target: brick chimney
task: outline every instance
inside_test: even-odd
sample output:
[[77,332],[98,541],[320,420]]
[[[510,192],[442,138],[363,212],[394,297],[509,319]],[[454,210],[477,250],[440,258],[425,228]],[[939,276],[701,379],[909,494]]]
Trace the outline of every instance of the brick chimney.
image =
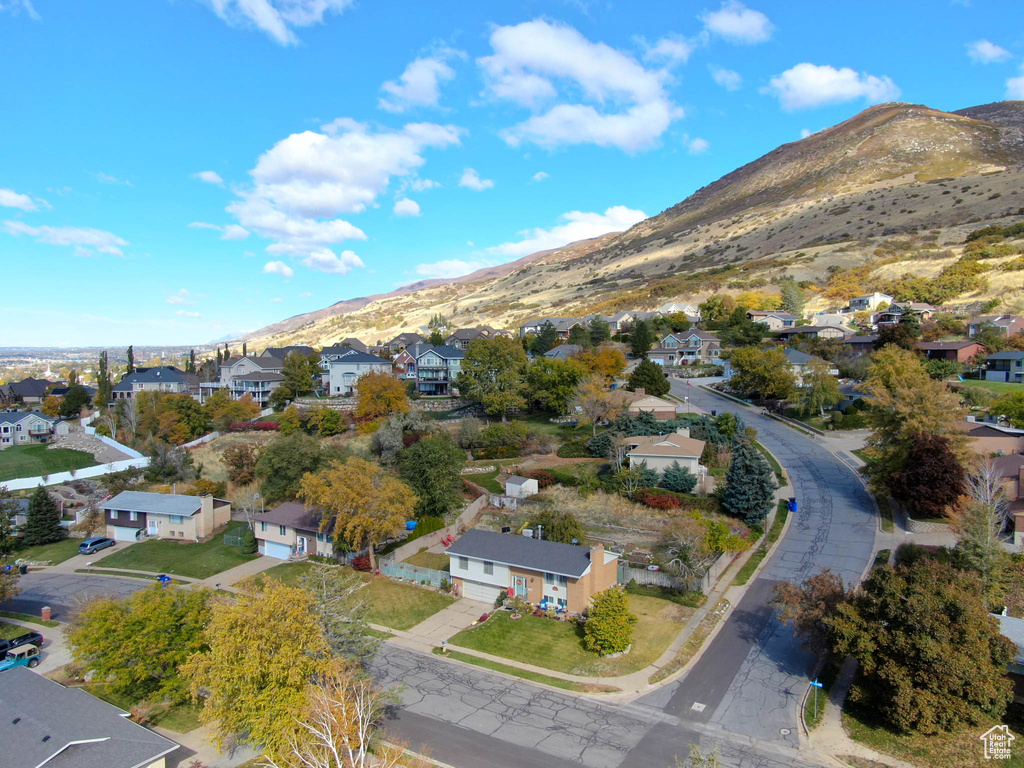
[[205,494],[200,497],[201,503],[201,513],[208,515],[211,520],[213,519],[214,497],[210,494]]
[[645,389],[643,388],[639,388],[635,389],[635,394],[638,395],[642,396],[646,394]]
[[604,547],[602,543],[598,543],[590,546],[590,559],[592,563],[603,565],[604,561],[603,554],[604,556]]

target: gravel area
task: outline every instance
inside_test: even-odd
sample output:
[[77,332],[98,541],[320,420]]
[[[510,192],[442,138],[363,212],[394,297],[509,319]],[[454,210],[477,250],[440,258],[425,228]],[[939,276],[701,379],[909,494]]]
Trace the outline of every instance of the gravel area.
[[94,436],[88,435],[83,432],[73,432],[65,436],[58,436],[49,444],[48,448],[62,448],[82,451],[92,454],[98,463],[105,464],[128,459],[132,457],[108,445]]

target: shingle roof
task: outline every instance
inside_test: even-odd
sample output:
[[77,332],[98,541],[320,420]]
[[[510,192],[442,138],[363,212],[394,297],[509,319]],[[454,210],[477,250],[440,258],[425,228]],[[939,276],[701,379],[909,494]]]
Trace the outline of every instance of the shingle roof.
[[640,457],[645,456],[686,457],[701,457],[705,446],[705,442],[676,433],[672,433],[661,436],[640,436],[623,438],[623,442],[632,446],[629,455],[636,454]]
[[390,365],[391,361],[364,352],[360,352],[353,349],[339,358],[330,362],[335,363],[344,364],[355,363],[377,363]]
[[11,412],[5,411],[0,413],[0,423],[11,424],[15,424],[20,422],[31,416],[40,418],[50,423],[55,423],[58,419],[45,415],[38,411],[19,411]]
[[464,350],[444,345],[435,345],[424,344],[420,345],[416,345],[419,351],[414,354],[417,359],[428,352],[433,352],[443,358],[450,359],[462,359],[466,356]]
[[193,374],[188,374],[172,366],[159,366],[151,368],[141,369],[126,376],[116,385],[112,387],[112,391],[131,391],[133,383],[154,383],[171,382],[184,384],[188,388],[198,388],[198,377]]
[[971,341],[937,341],[935,342],[916,342],[916,348],[922,350],[958,350],[973,346],[981,346],[979,342]]
[[1010,454],[996,457],[992,460],[994,467],[1001,477],[1011,477],[1015,478],[1019,477],[1020,470],[1024,467],[1024,455],[1016,454]]
[[987,360],[1019,360],[1024,359],[1024,351],[1002,351],[989,355],[983,359]]
[[135,491],[123,491],[116,496],[103,503],[103,509],[143,512],[147,513],[192,516],[201,509],[201,498],[197,496],[152,493]]
[[585,547],[475,529],[471,529],[465,533],[446,550],[447,554],[471,557],[540,572],[548,572],[577,579],[589,570],[591,550]]
[[859,335],[853,336],[844,339],[844,343],[853,344],[860,344],[873,343],[877,341],[879,337],[878,335]]
[[42,397],[48,388],[55,383],[45,379],[36,379],[32,377],[28,377],[18,382],[14,382],[10,384],[11,391],[18,397]]
[[581,351],[582,347],[576,344],[562,344],[544,353],[544,357],[552,359],[558,357],[570,357],[577,354]]
[[821,360],[821,358],[792,349],[787,349],[783,352],[792,365],[804,365],[815,360]]
[[265,354],[261,356],[234,356],[227,359],[222,362],[222,367],[229,367],[234,365],[243,360],[247,360],[257,367],[263,369],[283,369],[283,359],[269,354]]
[[254,516],[254,520],[274,525],[281,525],[302,530],[313,531],[319,531],[322,515],[317,509],[307,509],[305,505],[297,502],[284,502],[278,506]]
[[2,673],[3,695],[0,699],[0,742],[3,746],[0,766],[41,766],[57,768],[136,768],[149,765],[179,746],[175,743],[129,720],[124,711],[78,688],[67,688],[25,668],[13,668]]
[[1000,633],[1015,643],[1016,647],[1015,662],[1019,664],[1024,664],[1024,619],[1020,619],[1001,615],[995,615],[1000,624]]
[[262,352],[261,357],[265,357],[270,356],[282,360],[290,353],[295,352],[304,356],[311,356],[315,351],[314,347],[303,345],[294,345],[277,348],[267,348]]

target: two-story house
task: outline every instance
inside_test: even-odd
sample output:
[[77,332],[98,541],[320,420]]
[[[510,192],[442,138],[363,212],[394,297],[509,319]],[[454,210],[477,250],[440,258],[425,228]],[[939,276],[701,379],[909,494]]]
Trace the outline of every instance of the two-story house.
[[395,355],[413,344],[423,343],[425,340],[420,334],[413,332],[404,332],[384,344],[380,345],[381,351],[386,354]]
[[692,322],[696,322],[700,320],[700,311],[698,306],[687,302],[669,302],[658,308],[658,312],[663,316],[682,313]]
[[450,570],[454,591],[466,598],[492,604],[503,594],[512,595],[536,605],[544,605],[574,613],[583,613],[594,595],[616,584],[617,578],[618,555],[605,550],[601,544],[586,547],[476,529],[471,529],[458,538],[446,551],[450,558]]
[[119,541],[136,541],[146,536],[172,539],[197,541],[211,535],[217,528],[230,522],[231,506],[229,501],[217,499],[209,495],[195,496],[128,491],[124,491],[102,503],[107,529],[107,536]]
[[802,336],[809,339],[823,339],[828,338],[841,340],[852,334],[852,330],[836,325],[806,325],[802,326],[795,326],[779,329],[774,332],[779,339],[786,341],[790,339]]
[[713,333],[695,329],[685,332],[671,333],[662,338],[658,347],[648,352],[648,358],[665,366],[690,365],[702,363],[719,363],[721,354],[721,346],[718,337]]
[[46,379],[37,379],[33,377],[27,377],[18,382],[13,382],[7,386],[10,403],[42,403],[49,391],[56,383]]
[[317,510],[309,509],[303,504],[295,502],[286,502],[254,516],[255,534],[260,554],[279,559],[288,559],[293,556],[318,555],[328,557],[333,556],[333,539],[331,527],[321,532],[322,514]]
[[922,321],[930,318],[935,311],[934,307],[928,304],[919,302],[895,302],[887,309],[874,315],[874,321],[877,326],[892,325],[899,323],[903,315],[910,313],[917,315]]
[[894,301],[894,297],[880,292],[873,293],[859,296],[850,299],[849,304],[850,311],[865,311],[874,312],[883,304],[891,305]]
[[917,342],[914,347],[929,359],[937,359],[965,363],[977,356],[987,351],[982,344],[972,341],[936,341],[932,342]]
[[559,338],[564,339],[568,338],[572,328],[576,326],[585,326],[584,320],[570,317],[548,317],[529,321],[520,327],[520,336],[525,336],[530,334],[539,335],[546,324],[552,324]]
[[419,345],[415,360],[415,370],[418,390],[422,395],[445,396],[454,394],[457,389],[457,378],[465,354],[464,350],[446,346]]
[[770,331],[778,331],[789,328],[795,327],[797,322],[801,318],[792,314],[780,311],[756,311],[752,310],[747,312],[747,316],[754,322],[766,325]]
[[391,374],[393,362],[373,355],[348,348],[347,353],[332,355],[329,359],[322,356],[321,365],[323,370],[322,383],[329,396],[354,396],[359,378],[371,372]]
[[317,352],[313,347],[304,345],[293,345],[289,346],[275,348],[273,347],[264,349],[259,357],[271,357],[282,361],[286,359],[289,354],[295,353],[307,358]]
[[45,415],[38,411],[5,411],[0,413],[0,450],[16,446],[47,443],[53,435],[65,435],[69,433],[69,426],[66,422]]
[[1024,352],[1018,351],[1003,351],[985,357],[984,361],[986,366],[985,379],[989,381],[1024,383]]
[[261,407],[267,407],[272,393],[284,380],[283,371],[283,359],[265,354],[258,356],[240,356],[230,357],[223,361],[220,367],[220,373],[218,381],[200,384],[201,390],[205,395],[221,388],[233,399],[240,399],[248,393]]
[[458,329],[449,335],[445,340],[445,345],[465,350],[472,341],[479,338],[488,339],[492,339],[498,336],[512,336],[507,332],[503,331],[487,326],[479,326],[475,328],[464,328]]
[[158,392],[168,394],[199,394],[199,383],[198,378],[195,374],[187,373],[173,366],[159,366],[150,368],[139,368],[134,372],[123,377],[121,381],[112,387],[112,399],[117,400],[131,399],[141,392],[145,391]]
[[973,318],[968,322],[968,336],[972,338],[984,328],[989,325],[1005,336],[1011,336],[1024,331],[1024,317],[1009,315],[990,315]]

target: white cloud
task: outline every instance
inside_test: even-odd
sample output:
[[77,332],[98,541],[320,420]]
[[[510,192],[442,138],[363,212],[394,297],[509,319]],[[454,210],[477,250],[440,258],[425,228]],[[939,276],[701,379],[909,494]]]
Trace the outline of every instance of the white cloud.
[[259,29],[281,45],[289,45],[299,42],[292,29],[321,23],[327,12],[340,13],[351,4],[352,0],[204,0],[221,19],[233,26]]
[[192,177],[206,183],[219,185],[223,184],[223,179],[216,171],[208,170],[192,174]]
[[431,263],[418,265],[415,269],[417,275],[428,278],[452,278],[464,276],[480,269],[498,264],[499,260],[485,259],[469,261],[457,259],[451,259]]
[[[252,171],[253,186],[237,191],[238,198],[226,208],[245,229],[274,241],[266,250],[274,254],[286,254],[302,259],[316,252],[332,253],[329,247],[347,240],[364,240],[368,237],[362,230],[338,215],[359,213],[376,204],[377,197],[389,187],[393,178],[417,180],[416,171],[426,163],[424,151],[431,148],[444,148],[460,142],[461,128],[430,123],[409,123],[399,130],[374,130],[365,124],[341,117],[324,126],[322,132],[306,131],[288,136],[261,155]],[[320,264],[319,258],[309,263]]]
[[176,293],[170,296],[165,300],[167,304],[176,305],[190,305],[196,303],[192,293],[186,289],[182,289]]
[[524,236],[520,241],[506,243],[486,249],[488,253],[498,256],[517,258],[543,250],[557,248],[576,241],[588,239],[612,232],[625,230],[648,217],[642,210],[630,209],[621,205],[608,208],[604,213],[573,211],[564,214],[559,217],[563,222],[549,229],[537,228],[520,232]]
[[549,174],[543,171],[539,171],[532,176],[532,182],[540,182],[545,180],[549,178]]
[[335,254],[332,250],[324,248],[312,252],[302,260],[302,264],[312,270],[332,274],[344,275],[349,273],[354,267],[366,267],[360,257],[350,250],[345,250],[339,255]]
[[299,294],[299,298],[307,298],[312,296],[312,292],[304,292]]
[[264,266],[262,272],[266,274],[275,274],[287,279],[294,277],[294,271],[292,268],[282,261],[269,261]]
[[26,194],[18,193],[13,190],[4,188],[0,188],[0,207],[5,207],[16,208],[27,212],[36,211],[41,207],[46,208],[50,207],[49,203],[41,199],[35,199]]
[[24,11],[31,19],[38,20],[41,18],[34,8],[31,0],[0,0],[0,12],[11,11],[15,16]]
[[699,17],[708,32],[735,43],[752,44],[769,40],[775,27],[764,13],[748,8],[743,3],[733,0],[723,3],[719,10],[711,12],[705,11]]
[[190,228],[197,228],[214,230],[221,231],[222,227],[211,223],[195,221],[191,222],[187,226]]
[[688,152],[693,155],[705,153],[710,147],[710,142],[700,137],[695,137],[691,139],[689,137],[685,137]]
[[492,188],[494,184],[493,180],[481,178],[476,170],[471,168],[466,168],[463,173],[458,186],[468,188],[475,191],[482,191],[486,189]]
[[1004,61],[1012,57],[1012,54],[1007,50],[985,39],[982,39],[966,45],[968,56],[976,63],[986,64]]
[[742,86],[742,78],[739,73],[731,70],[712,65],[709,67],[713,81],[731,92],[737,90]]
[[[605,44],[591,42],[572,27],[535,20],[516,25],[495,28],[490,38],[494,54],[478,59],[491,97],[540,111],[526,120],[502,132],[504,140],[514,147],[526,140],[547,148],[587,143],[633,152],[654,145],[673,120],[684,114],[666,95],[664,84],[669,75],[665,71],[648,69],[631,56]],[[576,103],[555,103],[561,96]],[[674,49],[678,55],[682,51],[677,44]]]
[[250,233],[245,228],[238,225],[230,224],[222,228],[222,240],[242,240],[247,238]]
[[201,314],[199,312],[195,312],[183,310],[178,310],[176,313],[177,316],[191,318],[201,318]]
[[837,69],[831,66],[800,63],[770,80],[770,86],[763,91],[776,96],[784,110],[793,110],[843,102],[863,98],[872,104],[899,98],[900,90],[889,77],[859,73],[848,67]]
[[19,221],[6,221],[2,223],[8,233],[16,236],[25,235],[34,237],[40,242],[49,244],[74,247],[76,254],[83,257],[95,255],[96,252],[117,256],[123,256],[122,247],[129,245],[127,241],[112,233],[92,228],[80,227],[53,227],[47,226],[33,227]]
[[812,135],[813,135],[814,132],[809,129],[805,128],[803,129],[802,129],[800,133],[801,139],[806,138]]
[[1006,82],[1006,95],[1007,99],[1018,100],[1024,100],[1024,65],[1021,66],[1021,75],[1014,78],[1008,78]]
[[419,216],[421,212],[420,207],[415,201],[408,198],[403,198],[396,201],[394,205],[393,211],[396,216],[405,217],[412,217]]
[[442,187],[440,183],[430,179],[424,179],[416,178],[409,181],[409,187],[416,192],[422,192],[430,189]]
[[95,174],[97,181],[103,184],[133,186],[131,182],[126,180],[121,180],[114,176],[101,172],[99,172]]
[[438,106],[440,95],[440,85],[454,78],[456,72],[447,62],[453,58],[463,58],[466,54],[449,48],[445,48],[431,56],[418,58],[408,65],[397,81],[387,81],[380,87],[386,94],[377,101],[380,108],[390,112],[403,112],[411,108]]
[[671,64],[676,63],[686,63],[695,48],[694,44],[679,35],[670,34],[660,39],[654,44],[648,47],[644,54],[644,59],[651,61],[663,61]]

